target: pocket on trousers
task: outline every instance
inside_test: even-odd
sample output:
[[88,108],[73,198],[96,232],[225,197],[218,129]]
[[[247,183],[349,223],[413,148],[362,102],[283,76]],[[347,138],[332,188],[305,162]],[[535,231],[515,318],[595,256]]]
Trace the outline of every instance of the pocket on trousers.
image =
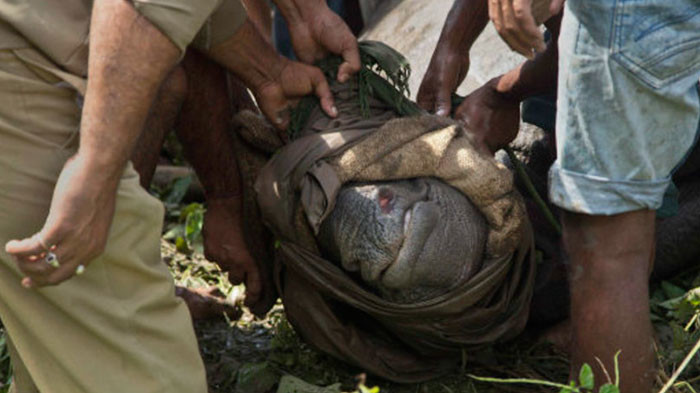
[[81,111],[76,100],[77,94],[72,87],[53,75],[24,61],[11,50],[0,50],[0,128],[0,133],[32,145],[60,151],[66,150],[73,151],[77,148]]
[[612,49],[612,58],[649,85],[655,88],[661,88],[671,83],[700,72],[700,2],[696,0],[617,0],[613,24]]

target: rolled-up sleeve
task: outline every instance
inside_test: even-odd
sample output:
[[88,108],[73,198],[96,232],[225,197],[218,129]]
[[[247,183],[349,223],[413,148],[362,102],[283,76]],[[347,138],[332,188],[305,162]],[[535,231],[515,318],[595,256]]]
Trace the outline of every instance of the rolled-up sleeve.
[[230,38],[238,29],[246,19],[245,7],[237,0],[132,0],[136,10],[162,32],[183,52],[192,43],[201,48],[206,49]]
[[235,34],[248,17],[246,11],[240,0],[223,0],[217,10],[213,13],[195,41],[195,45],[200,49],[207,50],[227,40]]

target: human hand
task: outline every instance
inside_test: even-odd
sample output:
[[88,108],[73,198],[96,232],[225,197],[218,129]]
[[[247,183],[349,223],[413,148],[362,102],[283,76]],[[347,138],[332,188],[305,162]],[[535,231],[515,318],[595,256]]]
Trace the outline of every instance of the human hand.
[[424,109],[441,116],[449,116],[452,110],[451,105],[452,94],[455,92],[466,76],[470,65],[468,52],[463,53],[447,44],[440,42],[437,46],[425,75],[424,76],[417,95],[417,104]]
[[[543,52],[546,48],[543,34],[537,25],[536,19],[533,15],[533,0],[489,0],[489,16],[499,34],[508,45],[512,49],[529,59],[533,59],[536,52]],[[552,4],[551,7],[559,7],[562,5]],[[554,3],[561,3],[562,0],[554,0]]]
[[[328,52],[342,56],[343,62],[338,69],[337,80],[342,83],[348,80],[351,75],[359,71],[361,66],[359,51],[356,38],[341,17],[329,9],[325,1],[316,3],[306,1],[292,0],[293,6],[288,0],[280,3],[288,3],[286,5],[280,4],[280,9],[288,23],[292,43],[297,57],[304,63],[311,64],[325,57]],[[295,12],[291,12],[289,8],[295,8]]]
[[309,94],[313,93],[319,98],[321,107],[329,116],[333,117],[337,116],[337,111],[329,85],[324,75],[318,68],[293,61],[288,60],[280,56],[278,62],[271,73],[271,78],[262,84],[250,86],[262,113],[280,130],[286,130],[289,124],[291,109],[300,99]]
[[321,70],[316,67],[289,60],[276,53],[274,49],[263,38],[251,22],[247,21],[234,36],[228,40],[209,50],[208,55],[234,73],[255,95],[256,101],[264,116],[281,131],[287,128],[290,116],[290,111],[298,99],[310,94],[314,94],[319,98],[322,109],[331,117],[338,116],[327,80]]
[[[25,276],[22,280],[22,285],[28,288],[56,285],[80,273],[90,262],[104,251],[115,208],[116,191],[119,181],[105,180],[87,161],[77,155],[67,161],[57,180],[48,216],[43,228],[33,236],[20,240],[11,240],[5,245],[6,252],[13,256],[20,270]],[[52,256],[56,259],[53,266],[49,263]]]
[[490,153],[494,153],[509,144],[517,135],[519,129],[520,115],[520,102],[498,91],[498,82],[502,78],[498,77],[491,80],[484,85],[467,96],[455,111],[455,118],[463,122],[469,132],[482,149],[486,148]]
[[203,226],[204,254],[207,259],[217,263],[223,271],[228,272],[229,281],[235,285],[245,282],[246,292],[245,306],[252,307],[261,299],[262,283],[258,267],[250,253],[243,237],[242,217],[241,213],[242,203],[240,197],[208,200]]

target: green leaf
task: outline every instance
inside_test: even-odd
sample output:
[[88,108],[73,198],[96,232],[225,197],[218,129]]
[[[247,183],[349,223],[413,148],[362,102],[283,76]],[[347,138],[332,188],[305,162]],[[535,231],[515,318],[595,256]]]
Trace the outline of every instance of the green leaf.
[[166,240],[172,240],[177,238],[178,237],[182,237],[184,234],[184,225],[180,224],[178,224],[169,229],[166,233],[162,235],[162,238]]
[[661,288],[667,297],[668,298],[670,299],[684,296],[686,292],[684,289],[677,286],[667,281],[662,281],[661,284]]
[[177,251],[183,253],[187,254],[191,253],[191,251],[188,246],[186,241],[182,236],[178,236],[176,239],[175,244]]
[[177,204],[181,203],[189,187],[193,180],[192,176],[188,175],[177,179],[173,182],[162,201],[167,204]]
[[592,390],[594,387],[594,375],[592,369],[588,363],[584,363],[580,370],[579,377],[579,383],[581,387],[588,390]]
[[191,203],[180,210],[180,214],[179,217],[181,222],[184,222],[187,218],[190,215],[199,210],[203,210],[204,209],[202,204],[198,203]]
[[608,383],[602,385],[599,390],[599,393],[620,393],[620,391],[618,387],[612,384]]
[[379,393],[380,391],[379,387],[376,386],[371,388],[367,388],[364,384],[360,384],[358,387],[358,391],[361,393]]
[[182,210],[187,213],[185,220],[185,239],[187,242],[188,248],[200,252],[202,248],[201,245],[201,236],[203,225],[205,208],[200,204],[191,204]]
[[279,380],[279,374],[266,362],[262,362],[260,363],[247,363],[242,365],[237,374],[236,381],[235,393],[264,393],[270,390]]
[[341,393],[340,383],[338,383],[325,387],[314,385],[296,377],[289,375],[284,375],[281,379],[276,393]]

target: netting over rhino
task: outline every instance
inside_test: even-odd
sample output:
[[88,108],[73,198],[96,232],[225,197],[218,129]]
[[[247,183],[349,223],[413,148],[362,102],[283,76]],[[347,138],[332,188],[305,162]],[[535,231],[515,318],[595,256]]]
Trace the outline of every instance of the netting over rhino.
[[[415,382],[435,377],[455,366],[463,351],[514,337],[526,326],[535,270],[533,236],[521,197],[514,188],[511,172],[492,158],[478,151],[461,125],[452,120],[425,113],[402,95],[409,68],[400,54],[377,42],[361,43],[364,68],[357,77],[342,86],[333,80],[339,59],[329,58],[319,64],[329,77],[339,114],[335,119],[328,118],[310,97],[302,103],[293,118],[292,141],[284,146],[269,125],[252,113],[241,112],[236,119],[241,168],[248,191],[253,184],[256,192],[246,194],[250,240],[264,271],[273,276],[290,322],[304,339],[322,351],[378,375],[398,382]],[[348,252],[342,252],[344,219],[332,218],[333,214],[366,216],[370,226],[354,226],[354,231],[379,227],[398,237],[393,244],[385,236],[375,237],[373,248],[385,247],[384,252],[363,254],[351,263],[327,258],[347,258]],[[338,201],[343,192],[354,192],[372,203]],[[449,212],[460,208],[468,219],[449,223]],[[414,201],[402,204],[393,200],[410,195],[418,195]],[[336,220],[332,229],[323,228],[325,220]],[[479,249],[479,221],[485,230]],[[337,203],[348,204],[343,211],[334,211]],[[450,269],[457,273],[448,275],[433,274]],[[446,189],[457,191],[458,196],[449,196]],[[466,248],[457,247],[472,240],[473,245]],[[425,290],[429,279],[434,290]],[[264,221],[266,228],[255,224]],[[389,262],[377,263],[383,257]]]

